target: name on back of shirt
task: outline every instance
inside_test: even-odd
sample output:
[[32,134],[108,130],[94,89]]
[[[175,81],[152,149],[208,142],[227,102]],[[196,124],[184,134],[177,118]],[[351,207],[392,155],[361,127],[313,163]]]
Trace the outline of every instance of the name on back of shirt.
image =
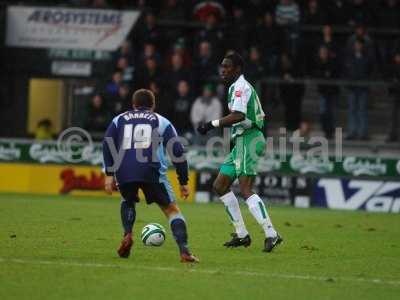
[[127,113],[123,116],[126,121],[128,121],[134,119],[147,119],[151,121],[152,121],[156,120],[156,116],[154,114],[146,112],[129,112],[131,113]]

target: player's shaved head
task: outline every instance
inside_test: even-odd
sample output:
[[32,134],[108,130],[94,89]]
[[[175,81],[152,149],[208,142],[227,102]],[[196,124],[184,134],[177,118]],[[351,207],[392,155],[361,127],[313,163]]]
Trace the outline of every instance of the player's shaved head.
[[242,58],[238,53],[234,52],[227,54],[224,58],[221,64],[221,77],[226,84],[230,84],[234,82],[242,73],[243,68],[244,66],[244,62]]
[[236,52],[233,52],[225,56],[225,59],[227,59],[231,60],[235,68],[236,67],[240,67],[242,71],[244,66],[244,61],[242,57]]
[[134,108],[147,108],[151,110],[155,109],[155,97],[152,91],[145,89],[140,89],[136,91],[135,92],[132,97],[132,103]]

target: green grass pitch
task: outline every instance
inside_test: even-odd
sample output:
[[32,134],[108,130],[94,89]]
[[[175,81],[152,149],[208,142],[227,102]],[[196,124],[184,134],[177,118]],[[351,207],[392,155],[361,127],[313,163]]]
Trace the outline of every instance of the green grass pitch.
[[[167,222],[156,205],[147,206],[142,203],[137,206],[137,217],[133,255],[125,261],[117,257],[116,250],[121,238],[121,228],[119,220],[119,199],[109,198],[16,195],[1,194],[0,199],[0,299],[163,299],[332,299],[400,299],[400,216],[392,214],[371,214],[359,212],[330,211],[319,209],[298,209],[287,207],[270,207],[269,211],[276,227],[285,239],[284,243],[271,254],[261,253],[263,234],[244,205],[242,211],[254,243],[249,248],[226,249],[221,246],[232,230],[221,204],[182,204],[181,208],[188,222],[192,251],[201,258],[201,263],[193,266],[181,264]],[[160,248],[144,247],[139,238],[142,227],[149,222],[158,222],[164,225],[168,231],[166,243]]]

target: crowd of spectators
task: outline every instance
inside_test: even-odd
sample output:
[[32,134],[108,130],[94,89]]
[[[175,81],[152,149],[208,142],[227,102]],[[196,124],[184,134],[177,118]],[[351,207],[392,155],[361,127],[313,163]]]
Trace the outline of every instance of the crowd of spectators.
[[[70,4],[104,8],[132,7],[143,11],[142,15],[129,37],[115,54],[113,65],[114,70],[107,83],[98,90],[91,103],[86,127],[91,130],[104,130],[111,117],[130,107],[130,96],[136,88],[150,88],[157,96],[157,111],[174,121],[181,132],[192,132],[198,122],[208,120],[212,114],[214,119],[223,114],[225,108],[224,89],[217,81],[220,60],[228,51],[238,51],[246,60],[245,75],[259,89],[261,79],[269,77],[280,78],[277,94],[285,108],[285,125],[291,132],[302,126],[302,104],[305,88],[304,83],[294,80],[309,77],[330,80],[342,79],[346,80],[369,81],[380,77],[395,83],[399,81],[400,50],[400,1],[394,0],[371,1],[361,0],[294,0],[204,1],[181,1],[177,0],[145,1],[70,0]],[[365,85],[350,85],[345,88],[348,105],[348,139],[368,139],[368,108],[369,88]],[[321,82],[317,85],[320,96],[320,120],[322,129],[328,138],[333,137],[335,125],[335,108],[340,90],[338,86]],[[397,140],[397,134],[400,88],[395,87],[390,90],[396,99],[393,103],[393,124],[389,140]],[[390,29],[389,34],[378,34],[370,28]],[[262,90],[262,101],[269,101],[269,93]]]

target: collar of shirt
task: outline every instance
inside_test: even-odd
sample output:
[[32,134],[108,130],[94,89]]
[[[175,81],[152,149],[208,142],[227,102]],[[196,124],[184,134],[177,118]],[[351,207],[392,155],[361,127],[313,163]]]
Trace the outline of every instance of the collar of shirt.
[[234,87],[236,84],[237,83],[242,80],[244,80],[244,76],[242,73],[235,82],[231,84],[231,85],[228,90],[230,91],[232,87]]

